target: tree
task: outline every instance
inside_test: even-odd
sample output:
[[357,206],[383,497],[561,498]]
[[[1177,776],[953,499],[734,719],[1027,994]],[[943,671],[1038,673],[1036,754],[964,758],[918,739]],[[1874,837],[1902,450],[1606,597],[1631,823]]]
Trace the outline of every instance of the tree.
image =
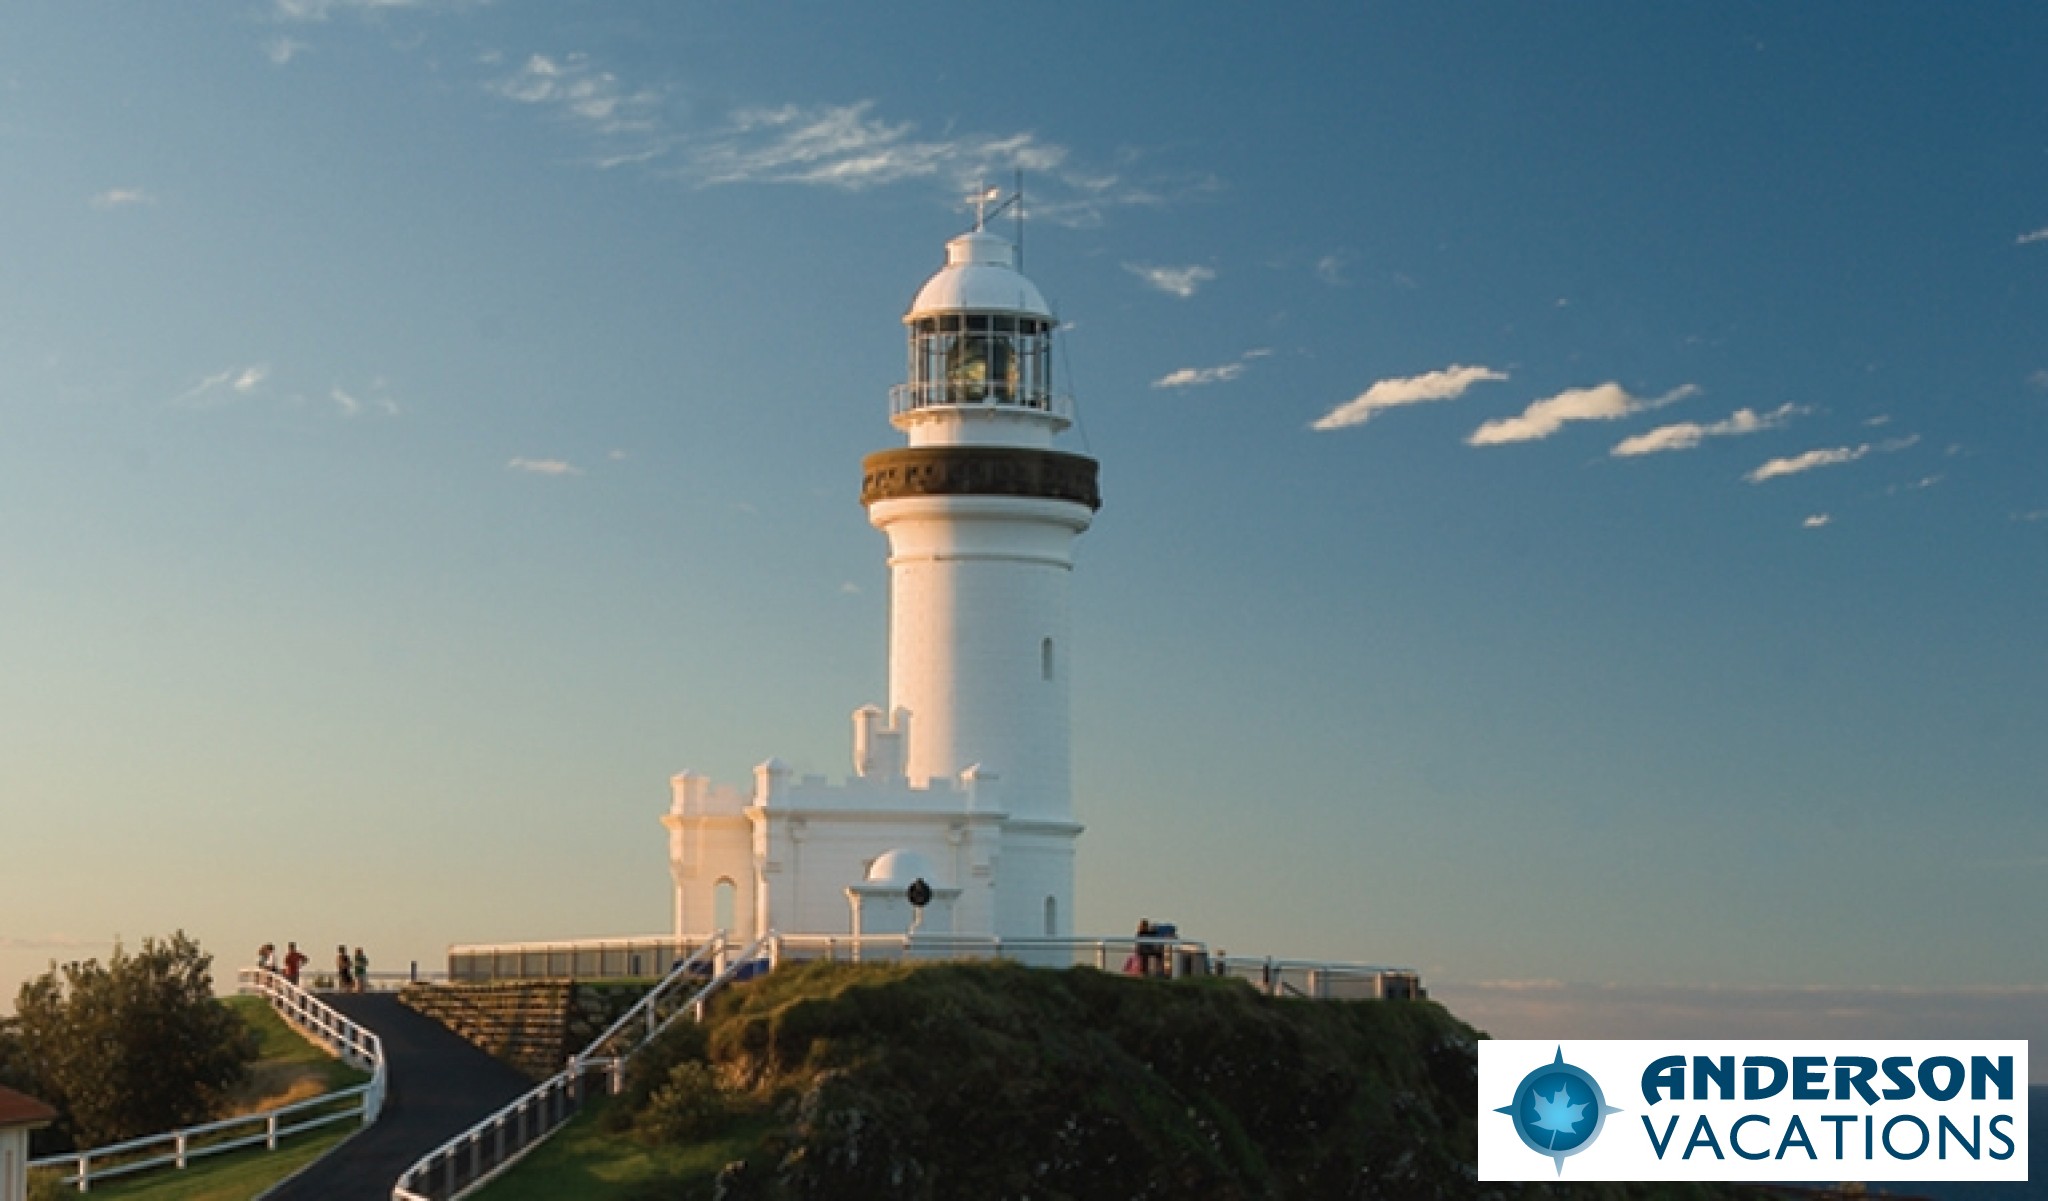
[[61,1110],[73,1139],[81,1146],[103,1145],[204,1121],[215,1115],[228,1089],[243,1079],[257,1049],[255,1036],[244,1021],[212,996],[211,957],[180,930],[167,941],[144,939],[140,952],[130,955],[117,945],[107,966],[93,960],[64,964],[23,985],[18,995],[15,1053],[38,1094]]

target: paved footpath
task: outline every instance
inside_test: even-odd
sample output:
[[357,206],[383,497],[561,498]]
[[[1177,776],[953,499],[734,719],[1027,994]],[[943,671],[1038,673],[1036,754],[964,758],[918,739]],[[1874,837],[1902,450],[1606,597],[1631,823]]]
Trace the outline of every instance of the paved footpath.
[[390,1086],[380,1119],[268,1197],[270,1201],[388,1201],[397,1178],[423,1154],[520,1096],[533,1085],[524,1076],[484,1053],[436,1021],[402,1006],[394,994],[321,994],[324,1001],[381,1037],[387,1059]]

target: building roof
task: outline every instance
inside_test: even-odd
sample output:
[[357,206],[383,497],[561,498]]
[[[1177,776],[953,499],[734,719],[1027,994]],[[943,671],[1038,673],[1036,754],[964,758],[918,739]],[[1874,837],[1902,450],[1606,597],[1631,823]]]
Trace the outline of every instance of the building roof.
[[1004,238],[978,230],[960,235],[947,243],[948,264],[928,280],[913,301],[906,322],[927,314],[945,312],[987,312],[1027,314],[1051,321],[1051,310],[1035,285],[1015,269],[1014,247]]
[[31,1126],[45,1125],[57,1117],[56,1111],[48,1105],[34,1098],[0,1085],[0,1127]]

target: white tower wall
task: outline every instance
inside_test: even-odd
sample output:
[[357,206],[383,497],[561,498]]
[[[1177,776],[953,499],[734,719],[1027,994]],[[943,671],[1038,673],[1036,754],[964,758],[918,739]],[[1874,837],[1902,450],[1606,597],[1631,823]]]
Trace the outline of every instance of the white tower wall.
[[1093,516],[1083,504],[1032,497],[947,495],[879,501],[870,506],[870,520],[889,537],[891,586],[890,708],[909,711],[911,731],[905,773],[914,784],[951,777],[977,764],[1003,780],[1005,806],[1013,820],[1072,821],[1069,736],[1068,597],[1072,543]]

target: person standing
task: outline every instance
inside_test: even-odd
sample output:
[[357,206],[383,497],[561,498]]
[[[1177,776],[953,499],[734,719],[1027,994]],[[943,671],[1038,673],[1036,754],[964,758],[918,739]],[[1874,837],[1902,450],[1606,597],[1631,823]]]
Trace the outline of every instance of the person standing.
[[256,965],[259,970],[273,973],[277,971],[277,964],[274,944],[266,942],[259,949]]
[[310,958],[298,949],[295,942],[289,942],[282,964],[284,978],[295,987],[298,983],[301,970]]
[[367,991],[369,976],[369,961],[364,949],[359,946],[355,949],[353,959],[356,991],[360,992]]
[[345,993],[354,991],[353,962],[345,944],[337,946],[336,963],[336,977],[338,990]]

